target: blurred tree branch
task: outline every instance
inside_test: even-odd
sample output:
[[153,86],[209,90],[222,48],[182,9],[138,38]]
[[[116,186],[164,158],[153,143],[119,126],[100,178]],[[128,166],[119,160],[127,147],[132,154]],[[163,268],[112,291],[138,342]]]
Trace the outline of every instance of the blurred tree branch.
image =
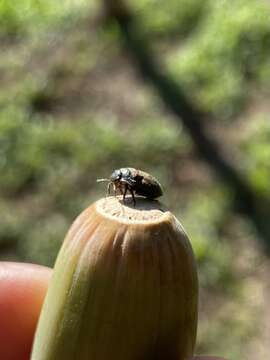
[[125,46],[129,52],[139,72],[154,88],[168,109],[175,115],[178,123],[182,123],[192,139],[200,155],[216,172],[219,177],[229,186],[233,193],[233,202],[234,210],[248,217],[255,226],[268,251],[270,252],[270,223],[267,219],[270,213],[270,202],[266,199],[262,199],[251,186],[250,186],[232,161],[228,159],[221,149],[220,145],[213,137],[208,134],[204,121],[207,115],[200,112],[189,100],[181,86],[173,78],[166,74],[156,61],[156,56],[153,54],[147,38],[141,33],[135,18],[124,0],[103,0],[105,5],[106,19],[114,21],[118,24]]

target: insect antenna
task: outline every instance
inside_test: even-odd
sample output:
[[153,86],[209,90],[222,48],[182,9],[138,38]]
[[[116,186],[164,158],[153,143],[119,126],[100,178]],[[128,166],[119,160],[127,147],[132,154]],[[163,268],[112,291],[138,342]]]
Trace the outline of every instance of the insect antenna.
[[106,196],[110,195],[112,183],[111,179],[103,178],[101,179],[97,179],[96,182],[108,182],[107,188],[107,192]]
[[96,182],[109,182],[112,180],[105,178],[103,179],[97,179]]

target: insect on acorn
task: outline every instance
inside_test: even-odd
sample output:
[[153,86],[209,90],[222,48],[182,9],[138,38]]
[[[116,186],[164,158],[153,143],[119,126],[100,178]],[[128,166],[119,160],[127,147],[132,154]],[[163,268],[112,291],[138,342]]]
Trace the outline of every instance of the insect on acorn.
[[134,207],[136,203],[135,194],[140,195],[150,199],[154,199],[160,197],[163,193],[162,188],[159,182],[151,175],[143,171],[133,168],[119,168],[121,169],[114,170],[111,175],[109,179],[97,179],[97,182],[108,182],[107,190],[107,194],[110,194],[111,190],[111,186],[113,186],[115,196],[118,189],[123,197],[123,201],[124,201],[128,190],[132,196]]

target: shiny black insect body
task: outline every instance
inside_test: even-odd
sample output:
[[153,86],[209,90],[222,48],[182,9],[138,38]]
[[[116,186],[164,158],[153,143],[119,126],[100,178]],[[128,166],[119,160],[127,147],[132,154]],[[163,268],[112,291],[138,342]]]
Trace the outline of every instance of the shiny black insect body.
[[143,171],[132,168],[119,168],[121,169],[114,170],[109,179],[98,179],[97,182],[108,181],[107,193],[110,194],[112,186],[113,188],[115,195],[118,189],[123,196],[124,201],[128,190],[132,196],[134,207],[136,203],[135,194],[140,195],[150,199],[154,199],[161,196],[163,193],[160,183],[151,175]]

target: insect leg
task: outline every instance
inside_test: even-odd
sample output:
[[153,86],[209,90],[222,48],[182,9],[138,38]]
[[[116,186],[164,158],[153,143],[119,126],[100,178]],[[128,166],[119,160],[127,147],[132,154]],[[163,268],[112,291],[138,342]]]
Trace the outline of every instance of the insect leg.
[[133,202],[134,208],[136,204],[135,195],[134,197],[134,192],[130,186],[129,189],[129,190],[132,196]]
[[128,189],[128,185],[126,184],[125,183],[125,187],[123,195],[123,201],[125,201],[126,194]]
[[110,195],[111,191],[111,187],[112,183],[110,181],[107,186],[107,192],[106,196]]
[[119,190],[121,195],[123,195],[123,191],[122,186],[119,186]]
[[117,192],[115,184],[113,183],[114,196],[118,195],[117,194]]
[[136,203],[134,193],[132,188],[133,184],[135,181],[132,179],[127,180],[125,179],[121,179],[121,183],[125,188],[123,196],[123,200],[125,200],[125,197],[128,189],[130,193],[131,193],[133,201],[134,206],[134,208]]

